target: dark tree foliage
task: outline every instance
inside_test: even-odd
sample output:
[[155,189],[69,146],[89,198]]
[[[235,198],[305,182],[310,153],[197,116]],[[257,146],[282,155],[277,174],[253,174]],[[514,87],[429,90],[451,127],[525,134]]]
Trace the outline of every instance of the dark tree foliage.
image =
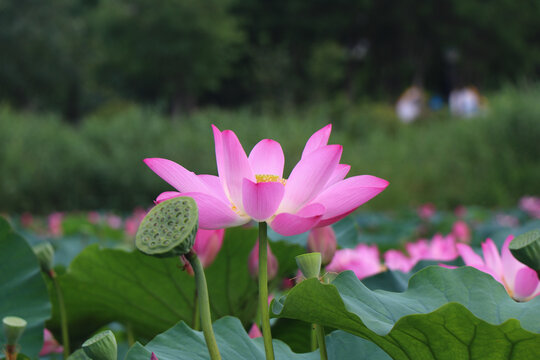
[[353,100],[364,98],[392,100],[412,83],[420,83],[429,91],[446,95],[453,87],[472,84],[484,90],[496,88],[506,83],[537,79],[540,69],[540,2],[533,0],[514,1],[508,0],[401,0],[345,0],[281,1],[259,0],[48,0],[0,0],[0,100],[18,108],[61,111],[67,118],[74,118],[112,102],[122,100],[161,104],[163,109],[174,113],[181,109],[191,109],[198,105],[242,106],[260,103],[279,107],[331,99],[344,95]]

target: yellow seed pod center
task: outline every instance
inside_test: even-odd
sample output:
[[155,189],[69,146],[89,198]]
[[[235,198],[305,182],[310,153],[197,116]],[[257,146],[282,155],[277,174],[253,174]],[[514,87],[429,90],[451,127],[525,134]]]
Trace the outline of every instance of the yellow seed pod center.
[[284,185],[286,184],[286,179],[284,179],[276,175],[260,174],[256,175],[255,175],[257,183],[276,182],[278,182]]

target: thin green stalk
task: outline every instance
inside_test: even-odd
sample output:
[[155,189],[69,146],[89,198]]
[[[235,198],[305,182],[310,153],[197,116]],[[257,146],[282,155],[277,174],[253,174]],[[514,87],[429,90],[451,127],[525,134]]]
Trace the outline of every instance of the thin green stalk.
[[57,276],[54,270],[50,270],[49,274],[54,286],[56,293],[59,308],[61,324],[62,339],[63,351],[63,356],[66,360],[70,354],[69,336],[67,316],[65,306],[63,295],[58,281]]
[[326,360],[328,359],[326,346],[325,339],[325,334],[323,325],[315,324],[315,330],[317,337],[317,341],[319,345],[320,352],[320,356],[321,360]]
[[194,301],[194,308],[192,326],[193,330],[199,331],[200,329],[200,313],[199,309],[200,309],[199,305],[198,298],[197,290],[195,290]]
[[311,335],[311,351],[315,351],[316,350],[318,346],[317,341],[316,324],[312,324],[310,333]]
[[126,328],[127,339],[129,347],[133,346],[135,342],[135,338],[132,325],[130,324],[132,323],[127,323]]
[[204,335],[211,360],[221,360],[221,358],[215,337],[212,326],[210,307],[209,298],[206,280],[203,267],[196,254],[192,251],[185,255],[192,267],[194,272],[199,303],[200,319]]
[[268,291],[267,256],[267,249],[268,245],[267,234],[267,226],[266,222],[259,222],[259,269],[258,273],[259,283],[259,301],[261,320],[261,324],[265,348],[266,360],[274,360],[274,355],[271,331],[269,320],[268,295]]

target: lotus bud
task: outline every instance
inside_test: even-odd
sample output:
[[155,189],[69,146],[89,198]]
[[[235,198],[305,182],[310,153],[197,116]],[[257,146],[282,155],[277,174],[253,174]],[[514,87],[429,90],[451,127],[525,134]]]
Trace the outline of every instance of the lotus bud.
[[317,252],[313,252],[311,253],[303,254],[296,257],[296,261],[299,268],[302,273],[306,279],[313,278],[318,278],[320,273],[321,265],[321,254]]
[[[248,266],[250,273],[254,278],[258,278],[259,256],[259,242],[258,239],[248,258]],[[272,279],[277,275],[278,267],[278,263],[277,259],[271,251],[269,243],[267,249],[267,266],[268,280]]]
[[224,233],[225,229],[215,230],[209,230],[199,229],[196,235],[194,244],[193,249],[199,258],[204,268],[206,268],[213,262],[220,250],[223,242]]
[[263,336],[261,331],[257,324],[253,323],[252,326],[249,331],[248,336],[252,339],[256,338],[261,337]]
[[196,203],[192,198],[186,197],[177,197],[161,202],[149,211],[142,221],[136,235],[136,247],[143,253],[160,257],[176,256],[180,256],[188,253],[193,246],[198,226],[198,211]]
[[27,325],[27,321],[19,317],[13,316],[8,316],[3,318],[3,326],[4,332],[6,339],[6,344],[12,346],[16,345],[20,337],[24,331]]
[[102,332],[95,335],[91,338],[87,340],[82,344],[82,348],[88,357],[94,360],[117,360],[117,343],[114,334],[109,330]]
[[509,248],[513,256],[519,261],[536,271],[540,279],[540,230],[533,230],[515,237],[510,243]]
[[334,231],[331,226],[325,226],[323,227],[315,228],[311,230],[308,236],[307,245],[308,252],[320,252],[322,259],[322,265],[328,265],[332,260],[336,251],[337,245],[336,236]]
[[41,268],[44,272],[48,272],[52,269],[54,260],[54,250],[51,244],[47,242],[43,242],[33,247],[33,250],[40,264]]
[[470,243],[471,239],[471,233],[469,227],[466,222],[465,222],[461,220],[455,222],[452,228],[452,233],[457,241],[463,243]]
[[159,360],[153,351],[151,354],[151,356],[150,360]]

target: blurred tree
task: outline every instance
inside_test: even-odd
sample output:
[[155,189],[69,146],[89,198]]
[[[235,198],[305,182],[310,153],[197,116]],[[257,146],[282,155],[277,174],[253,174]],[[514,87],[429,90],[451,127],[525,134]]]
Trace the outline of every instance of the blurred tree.
[[204,91],[216,89],[219,85],[221,79],[231,71],[231,64],[238,56],[238,47],[242,42],[242,34],[238,29],[235,19],[229,12],[229,1],[213,0],[192,1],[188,0],[120,0],[118,1],[102,1],[95,14],[93,24],[101,52],[97,70],[98,77],[105,83],[133,98],[145,101],[154,101],[161,98],[169,99],[171,113],[176,113],[181,108],[189,110],[195,107],[198,96]]
[[45,2],[37,0],[0,0],[0,52],[2,56],[0,63],[0,98],[8,101],[14,106],[33,109],[59,109],[71,117],[77,117],[77,103],[78,73],[81,66],[75,54],[76,44],[80,42],[80,37],[84,22],[73,13],[79,2],[66,0],[52,0]]

